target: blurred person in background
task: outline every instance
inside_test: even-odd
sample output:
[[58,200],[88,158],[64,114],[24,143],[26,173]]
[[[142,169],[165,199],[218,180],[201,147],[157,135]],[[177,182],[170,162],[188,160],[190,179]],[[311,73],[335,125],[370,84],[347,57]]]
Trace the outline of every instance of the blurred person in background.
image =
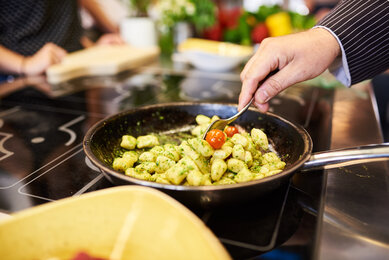
[[95,0],[88,6],[81,6],[80,14],[82,27],[84,28],[84,35],[86,35],[88,39],[92,40],[93,42],[98,40],[103,34],[108,33],[120,33],[119,27],[121,22],[130,15],[129,12],[129,8],[124,1],[120,0]]
[[[12,1],[0,1],[0,81],[7,79],[7,75],[25,75],[29,76],[43,74],[50,65],[58,63],[65,57],[68,52],[72,52],[96,44],[120,44],[124,42],[117,33],[118,29],[109,19],[94,0],[64,0],[60,1],[40,0],[16,0]],[[85,37],[83,27],[82,29],[79,13],[80,6],[84,8],[90,13],[104,33],[95,43],[89,39]]]

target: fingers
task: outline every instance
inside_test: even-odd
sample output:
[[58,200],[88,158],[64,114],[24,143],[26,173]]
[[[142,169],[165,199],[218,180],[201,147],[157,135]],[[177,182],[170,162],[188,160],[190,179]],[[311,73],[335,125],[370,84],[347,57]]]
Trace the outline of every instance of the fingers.
[[118,45],[125,44],[124,40],[122,38],[119,34],[106,34],[102,36],[101,36],[97,42],[95,43],[98,45]]
[[67,54],[66,50],[53,43],[48,43],[43,46],[42,51],[46,52],[46,54],[48,57],[50,61],[50,64],[48,65],[56,64],[62,61],[63,59]]
[[308,78],[305,72],[306,68],[302,65],[298,64],[294,61],[289,62],[284,68],[280,70],[272,76],[270,77],[260,86],[255,95],[255,100],[259,103],[265,103],[278,94],[290,86],[291,86]]
[[41,74],[45,72],[47,68],[54,64],[60,63],[67,54],[67,51],[53,43],[46,43],[35,55],[25,58],[24,67],[24,73],[27,75],[37,75]]
[[[303,73],[295,73],[299,71],[297,66],[292,61],[280,70],[273,75],[269,77],[262,83],[259,83],[270,73],[266,68],[262,70],[262,74],[259,70],[256,75],[252,76],[251,73],[255,73],[254,69],[249,68],[246,72],[242,86],[241,93],[239,99],[239,104],[238,109],[240,110],[250,100],[253,95],[255,96],[255,101],[254,103],[258,109],[264,112],[268,110],[269,105],[268,104],[269,100],[275,96],[288,87],[294,84],[303,80]],[[255,61],[250,64],[259,68],[260,68],[262,64],[255,64]]]
[[64,49],[56,45],[55,44],[55,49],[54,47],[53,51],[56,57],[59,61],[62,61],[65,56],[67,55],[67,51]]
[[257,89],[257,87],[258,81],[254,79],[245,79],[242,84],[242,88],[239,96],[238,111],[239,111],[245,106],[246,106],[249,101],[253,96]]
[[[255,100],[254,104],[262,111],[267,111],[269,100],[290,86],[302,81],[313,78],[319,75],[333,62],[340,52],[340,48],[336,39],[325,29],[320,28],[294,34],[272,38],[268,38],[263,40],[257,52],[246,65],[241,74],[242,86],[241,92],[239,98],[239,110],[250,100],[254,94]],[[264,80],[267,75],[278,68],[278,72]]]
[[278,64],[271,55],[269,55],[266,53],[262,53],[261,47],[257,52],[249,61],[246,65],[241,74],[242,86],[241,92],[239,98],[238,110],[242,109],[246,105],[256,92],[258,88],[258,84],[268,76],[268,74],[277,68]]
[[269,104],[267,103],[262,104],[254,101],[254,105],[258,108],[259,111],[263,112],[267,112],[269,108]]
[[262,103],[262,104],[266,103],[272,98],[278,94],[288,86],[285,81],[283,77],[283,76],[285,69],[283,69],[271,77],[270,77],[261,85],[259,87],[255,94],[255,99],[257,103]]

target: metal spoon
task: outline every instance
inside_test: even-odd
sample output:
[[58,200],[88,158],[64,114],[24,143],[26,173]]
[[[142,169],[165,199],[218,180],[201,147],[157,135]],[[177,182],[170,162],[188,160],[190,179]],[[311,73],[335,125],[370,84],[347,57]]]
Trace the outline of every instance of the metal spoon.
[[213,129],[219,129],[223,131],[226,126],[231,123],[235,120],[247,110],[250,106],[254,100],[254,97],[252,97],[252,98],[246,106],[240,111],[231,117],[226,119],[219,119],[212,122],[208,127],[204,133],[202,139],[205,140],[206,138],[207,133]]
[[[204,133],[202,137],[203,141],[204,139],[205,141],[207,133],[213,129],[218,129],[223,131],[226,126],[231,123],[235,120],[247,110],[255,99],[254,96],[253,96],[249,102],[243,109],[233,116],[227,119],[220,119],[216,120],[210,124]],[[280,70],[276,69],[268,74],[259,84],[258,82],[258,87],[265,81],[270,77],[275,74]]]

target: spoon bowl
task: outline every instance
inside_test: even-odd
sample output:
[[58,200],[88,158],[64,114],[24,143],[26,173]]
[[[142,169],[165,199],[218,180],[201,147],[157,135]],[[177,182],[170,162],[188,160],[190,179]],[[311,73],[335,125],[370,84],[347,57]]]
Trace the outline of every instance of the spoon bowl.
[[208,127],[204,133],[202,137],[203,140],[205,140],[208,133],[210,131],[213,129],[218,129],[223,131],[227,125],[228,125],[234,121],[248,109],[254,100],[254,96],[245,107],[240,111],[231,117],[226,119],[219,119],[212,122]]

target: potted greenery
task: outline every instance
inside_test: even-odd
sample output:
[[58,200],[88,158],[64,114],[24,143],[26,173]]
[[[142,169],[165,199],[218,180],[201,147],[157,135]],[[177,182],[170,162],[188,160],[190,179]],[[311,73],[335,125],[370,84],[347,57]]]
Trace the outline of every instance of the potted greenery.
[[204,29],[213,25],[216,19],[216,7],[212,0],[159,0],[154,7],[154,12],[157,22],[159,34],[159,44],[162,54],[170,55],[174,50],[176,44],[188,37],[201,33]]

